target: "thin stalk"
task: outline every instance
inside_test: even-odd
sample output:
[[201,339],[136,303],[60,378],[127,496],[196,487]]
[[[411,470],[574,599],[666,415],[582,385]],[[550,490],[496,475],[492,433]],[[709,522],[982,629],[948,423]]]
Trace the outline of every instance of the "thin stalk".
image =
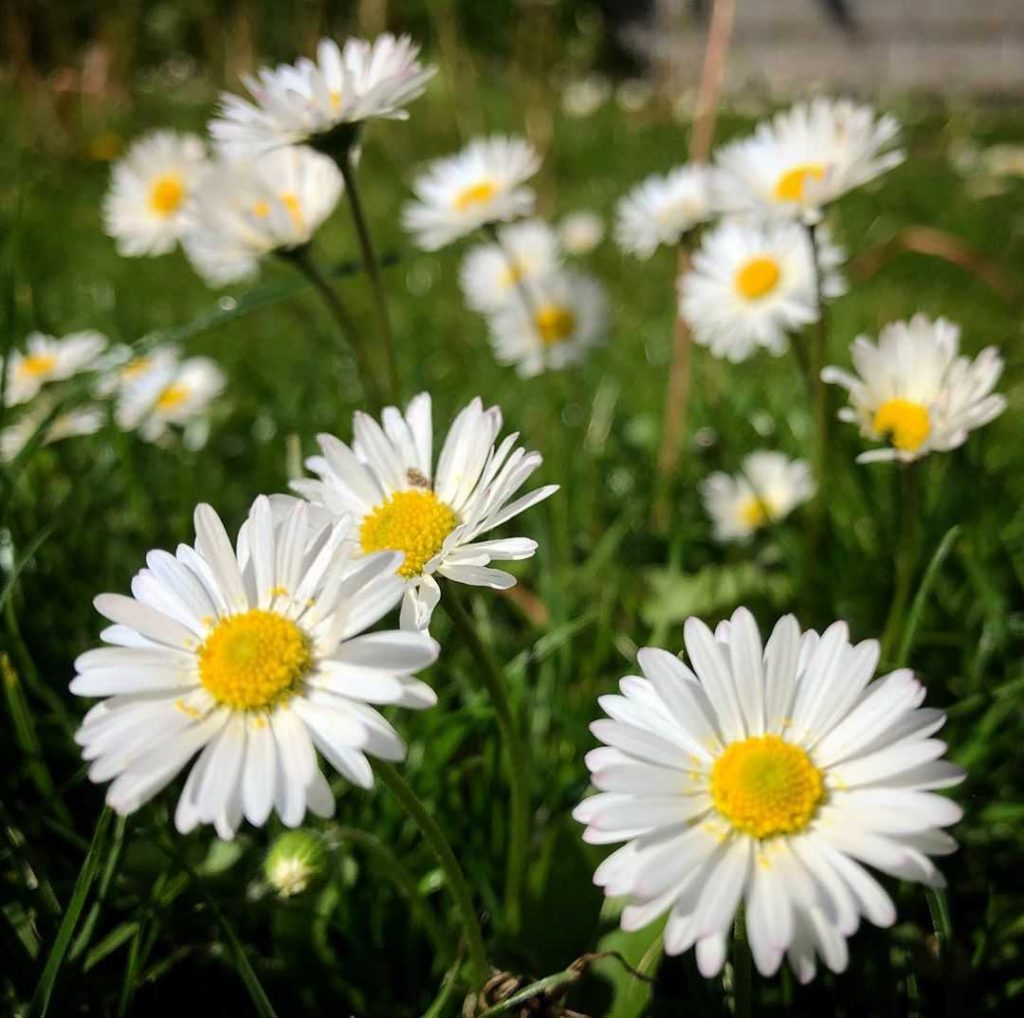
[[734,926],[733,951],[733,978],[734,1012],[735,1018],[750,1018],[752,1011],[752,975],[751,954],[746,931],[745,916],[742,909],[737,914]]
[[900,530],[896,555],[896,574],[893,597],[882,640],[882,659],[888,661],[896,640],[901,630],[912,581],[916,559],[916,530],[918,511],[917,471],[914,463],[900,464],[899,505]]
[[478,665],[481,677],[491,699],[505,746],[510,798],[509,846],[506,867],[505,901],[506,919],[509,930],[514,933],[520,928],[523,889],[529,844],[530,786],[529,762],[524,741],[508,696],[501,668],[490,649],[480,638],[460,594],[449,584],[441,601],[456,630]]
[[461,918],[469,956],[470,976],[474,990],[483,985],[489,971],[489,966],[481,929],[466,878],[442,830],[419,798],[394,766],[376,759],[373,765],[376,774],[413,820],[438,859]]
[[809,383],[812,394],[812,414],[814,426],[814,472],[820,488],[823,492],[825,486],[830,424],[830,416],[828,412],[828,388],[820,375],[826,366],[828,351],[828,321],[823,289],[823,280],[820,261],[820,239],[817,225],[808,223],[807,230],[811,253],[814,287],[818,317],[814,331],[809,359]]
[[359,194],[352,159],[353,146],[349,146],[338,161],[344,179],[347,198],[360,245],[364,266],[371,281],[387,367],[387,398],[394,404],[398,404],[401,388],[397,357],[379,260],[376,253]]

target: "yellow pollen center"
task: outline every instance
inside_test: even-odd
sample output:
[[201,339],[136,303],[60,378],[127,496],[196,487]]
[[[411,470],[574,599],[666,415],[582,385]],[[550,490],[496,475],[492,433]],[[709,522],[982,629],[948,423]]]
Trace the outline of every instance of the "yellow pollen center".
[[133,359],[124,366],[121,370],[121,378],[124,380],[129,380],[137,377],[148,369],[151,363],[151,359],[145,356],[141,356]]
[[738,510],[738,515],[742,524],[751,529],[757,529],[770,520],[771,506],[767,504],[765,499],[751,495],[741,503]]
[[156,406],[162,410],[169,410],[179,406],[184,403],[189,394],[187,387],[181,384],[173,383],[163,389],[157,399]]
[[199,649],[200,680],[207,691],[219,702],[238,710],[258,709],[273,706],[291,696],[310,667],[311,656],[307,638],[295,623],[273,612],[255,609],[221,619]]
[[816,163],[805,163],[797,166],[783,173],[776,182],[774,193],[775,198],[780,201],[797,202],[804,200],[806,183],[810,179],[817,181],[824,178],[827,169],[824,165]]
[[459,522],[456,513],[430,491],[408,490],[394,493],[364,518],[360,528],[360,542],[363,553],[386,551],[402,551],[406,557],[397,572],[408,579],[420,575],[429,560],[439,552],[445,539]]
[[521,262],[517,260],[513,260],[504,270],[502,277],[502,283],[507,287],[515,286],[523,280],[527,273],[527,267]]
[[23,374],[36,378],[48,375],[56,365],[56,356],[49,354],[31,354],[24,357],[20,362],[19,369]]
[[296,227],[301,229],[303,224],[303,216],[301,204],[299,197],[295,194],[290,192],[281,193],[280,200],[289,213]]
[[489,201],[497,191],[496,185],[489,181],[483,181],[466,187],[457,194],[454,200],[454,207],[459,211],[465,211],[472,206]]
[[179,174],[166,174],[156,179],[151,186],[149,200],[151,208],[160,216],[167,217],[175,213],[184,200],[186,190]]
[[536,312],[535,323],[542,342],[546,346],[556,345],[569,339],[576,328],[576,318],[572,310],[564,306],[551,304],[543,306]]
[[730,744],[714,764],[711,775],[711,794],[715,807],[738,831],[758,838],[797,833],[808,825],[824,795],[823,777],[804,750],[773,735],[753,737]]
[[342,94],[340,90],[331,90],[329,96],[331,108],[335,112],[339,110],[341,105]]
[[928,409],[921,404],[899,398],[884,401],[876,412],[873,421],[873,429],[880,434],[889,436],[894,447],[903,451],[913,452],[918,450],[928,438],[931,429]]
[[771,257],[759,256],[748,261],[737,271],[734,280],[737,291],[745,298],[752,300],[760,299],[771,293],[777,286],[781,277],[781,272],[777,262]]

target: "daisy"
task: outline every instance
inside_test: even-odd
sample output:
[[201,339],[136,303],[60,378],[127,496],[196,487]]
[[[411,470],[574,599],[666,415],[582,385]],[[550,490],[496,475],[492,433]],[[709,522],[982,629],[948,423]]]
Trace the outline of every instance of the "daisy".
[[701,485],[701,494],[707,511],[712,520],[716,540],[723,542],[748,539],[756,531],[789,515],[794,509],[814,496],[816,487],[809,465],[804,461],[791,459],[779,452],[761,450],[751,454],[744,459],[740,473],[734,476],[721,472],[712,473]]
[[171,344],[160,344],[140,353],[131,346],[121,344],[111,349],[102,366],[103,374],[97,386],[97,394],[105,397],[125,393],[142,385],[145,380],[158,375],[163,376],[178,365],[180,357],[177,347]]
[[66,380],[81,372],[93,368],[99,355],[107,345],[108,339],[97,331],[90,330],[67,335],[60,339],[36,331],[27,337],[25,352],[16,350],[11,353],[7,367],[6,391],[4,397],[6,405],[11,406],[22,404],[32,399],[46,383]]
[[895,923],[894,902],[863,864],[895,877],[942,888],[945,882],[929,857],[953,852],[956,842],[941,829],[960,820],[960,807],[932,791],[957,784],[964,776],[960,768],[940,759],[947,746],[933,736],[946,719],[940,710],[919,708],[926,691],[909,670],[901,669],[871,682],[880,653],[876,640],[850,644],[846,624],[837,621],[822,634],[802,632],[792,615],[778,621],[765,647],[752,614],[742,607],[712,633],[700,620],[688,618],[684,631],[689,667],[667,651],[647,647],[637,654],[641,675],[622,678],[619,694],[599,698],[608,718],[590,726],[603,745],[585,758],[598,794],[582,802],[573,815],[587,826],[583,840],[599,844],[627,842],[600,865],[594,879],[607,895],[627,897],[620,924],[631,931],[669,913],[663,935],[666,954],[677,955],[695,946],[699,970],[708,978],[721,971],[735,911],[742,900],[748,941],[759,972],[773,976],[785,955],[801,983],[814,978],[817,954],[832,971],[843,972],[848,960],[847,942],[863,917],[883,928]]
[[607,322],[607,301],[604,289],[594,277],[570,270],[566,270],[525,288],[521,300],[513,301],[490,318],[491,344],[499,364],[514,364],[521,377],[532,377],[548,369],[560,369],[583,360],[588,350],[603,339]]
[[319,435],[321,454],[306,461],[316,478],[291,482],[293,490],[335,518],[352,517],[354,556],[386,550],[403,552],[404,558],[396,570],[407,588],[402,608],[402,628],[426,629],[441,595],[437,579],[504,590],[516,584],[513,575],[490,566],[492,562],[532,558],[537,542],[523,537],[477,540],[484,535],[555,492],[559,486],[551,484],[513,498],[542,461],[541,455],[516,446],[516,432],[494,445],[502,426],[502,413],[497,406],[485,409],[477,397],[454,418],[435,465],[432,454],[431,396],[423,392],[412,399],[404,415],[395,407],[384,408],[381,424],[364,412],[355,413],[352,448],[331,435]]
[[558,224],[558,236],[562,248],[568,255],[579,256],[587,255],[599,246],[605,235],[605,224],[601,216],[589,209],[582,209],[565,215]]
[[649,259],[660,245],[675,246],[688,231],[707,219],[710,213],[709,193],[711,174],[707,167],[693,164],[678,167],[665,175],[652,174],[618,202],[615,235],[621,249],[642,259]]
[[176,554],[155,550],[132,582],[132,596],[108,593],[95,598],[96,610],[113,623],[100,636],[108,646],[88,651],[77,658],[73,694],[105,698],[88,712],[76,737],[95,783],[111,781],[106,802],[121,815],[134,812],[174,779],[196,753],[200,754],[184,785],[175,814],[176,829],[185,834],[201,823],[213,823],[220,838],[231,839],[244,816],[254,826],[263,826],[274,808],[286,826],[299,826],[307,809],[318,816],[331,816],[335,802],[314,750],[355,786],[370,787],[374,780],[367,756],[400,761],[405,749],[396,731],[370,704],[395,704],[418,709],[435,703],[433,691],[410,675],[435,661],[438,645],[420,634],[386,631],[364,634],[400,601],[404,584],[393,574],[402,559],[396,554],[375,555],[354,563],[344,552],[349,526],[314,523],[306,505],[297,501],[275,527],[267,498],[256,498],[234,548],[216,511],[204,504],[195,509],[196,545],[179,545]]
[[480,244],[472,248],[464,258],[460,272],[460,283],[468,306],[481,313],[495,312],[519,297],[520,288],[546,278],[558,270],[561,262],[558,238],[549,225],[537,219],[497,228],[497,242]]
[[720,212],[817,219],[819,209],[853,189],[877,177],[903,161],[903,152],[894,147],[899,137],[899,124],[889,115],[878,117],[872,108],[849,101],[818,98],[808,103],[799,103],[758,126],[753,135],[720,148],[715,161],[716,172],[713,181],[714,204]]
[[0,432],[0,461],[9,462],[19,455],[45,423],[46,430],[41,444],[51,444],[68,438],[88,435],[97,432],[105,423],[106,415],[103,409],[95,404],[89,404],[72,409],[55,417],[46,424],[54,407],[45,398],[32,405],[31,412],[24,415]]
[[209,172],[195,198],[183,240],[185,251],[196,270],[212,288],[254,277],[260,261],[270,254],[294,251],[309,243],[317,229],[333,211],[343,191],[342,175],[332,160],[305,147],[281,148],[252,161],[220,162]]
[[403,213],[403,225],[423,250],[434,251],[482,227],[530,215],[534,205],[534,191],[522,185],[539,170],[540,160],[534,148],[522,139],[496,135],[475,139],[458,154],[434,161],[414,180],[413,189],[418,201],[407,205]]
[[147,135],[132,145],[125,157],[115,165],[103,208],[105,232],[117,241],[117,251],[123,256],[156,256],[172,251],[182,236],[187,206],[207,167],[206,148],[197,136],[169,131],[158,131]]
[[890,443],[886,446],[859,455],[858,462],[885,460],[913,461],[933,451],[949,451],[965,443],[969,431],[989,423],[1006,409],[1006,398],[992,392],[1003,370],[1003,359],[994,347],[985,348],[974,360],[958,354],[960,327],[941,318],[934,321],[919,313],[908,322],[894,322],[882,328],[877,345],[861,335],[850,347],[857,375],[833,366],[822,371],[823,380],[847,388],[852,406],[840,410],[840,419],[858,424],[864,438]]
[[[350,38],[340,47],[330,38],[319,41],[316,61],[302,58],[296,64],[260,69],[257,77],[243,76],[243,81],[254,101],[226,93],[222,96],[221,115],[210,123],[210,132],[222,153],[233,158],[246,158],[285,146],[304,143],[333,150],[332,133],[374,118],[407,119],[404,107],[422,94],[435,69],[421,66],[418,47],[409,37],[384,34],[371,41]],[[349,132],[342,140],[346,147],[355,135]]]

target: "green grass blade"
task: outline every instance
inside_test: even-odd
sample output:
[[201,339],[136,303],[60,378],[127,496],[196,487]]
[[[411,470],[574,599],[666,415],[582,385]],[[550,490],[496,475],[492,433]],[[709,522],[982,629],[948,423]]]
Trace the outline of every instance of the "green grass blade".
[[906,663],[916,635],[925,603],[938,573],[960,535],[961,529],[960,525],[954,525],[943,537],[929,563],[913,601],[893,665],[899,667]]

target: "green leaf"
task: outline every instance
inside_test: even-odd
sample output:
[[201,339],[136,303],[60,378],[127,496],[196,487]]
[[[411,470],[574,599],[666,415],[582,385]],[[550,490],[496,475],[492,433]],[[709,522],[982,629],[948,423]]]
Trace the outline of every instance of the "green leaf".
[[[646,975],[654,975],[663,954],[662,933],[667,920],[667,916],[637,931],[628,932],[617,929],[605,935],[598,944],[598,952],[618,952],[638,971]],[[652,998],[653,986],[629,972],[615,957],[598,960],[593,966],[593,972],[612,983],[613,997],[611,1005],[605,1013],[605,1018],[641,1018]]]

